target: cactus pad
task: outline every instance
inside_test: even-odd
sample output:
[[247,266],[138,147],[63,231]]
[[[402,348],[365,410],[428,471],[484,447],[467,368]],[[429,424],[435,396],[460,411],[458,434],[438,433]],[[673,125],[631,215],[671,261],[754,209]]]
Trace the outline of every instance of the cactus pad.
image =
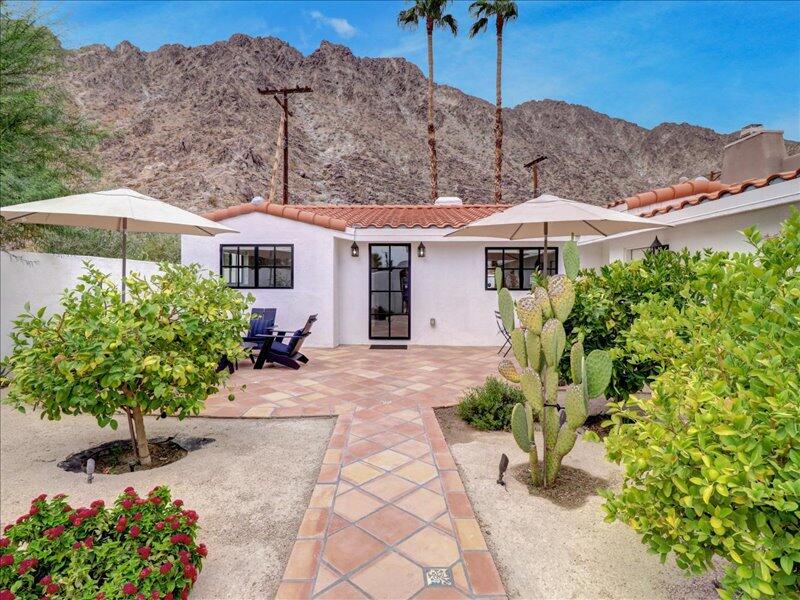
[[612,360],[607,352],[603,350],[593,350],[585,359],[587,398],[594,398],[604,393],[610,381],[612,370]]
[[516,304],[517,314],[522,325],[527,329],[537,334],[541,333],[542,323],[542,318],[541,309],[537,300],[532,295],[526,295],[519,299]]
[[540,413],[543,407],[542,383],[540,377],[536,371],[531,368],[523,370],[521,377],[521,386],[523,394],[527,401],[531,406],[536,414]]
[[568,278],[574,281],[577,277],[580,267],[580,260],[577,242],[572,239],[564,244],[563,249],[563,261],[566,274]]
[[537,286],[531,290],[531,294],[539,305],[541,311],[544,319],[548,319],[553,316],[552,307],[550,303],[550,299],[545,289]]
[[544,437],[547,450],[549,455],[551,449],[554,447],[557,437],[560,425],[558,411],[555,407],[544,407]]
[[525,338],[526,342],[526,347],[528,362],[528,366],[537,370],[540,368],[541,349],[540,336],[530,330],[527,330]]
[[498,371],[504,378],[513,383],[520,383],[520,376],[512,361],[505,359],[498,364]]
[[584,424],[588,416],[586,399],[584,397],[582,386],[574,384],[569,386],[566,392],[564,401],[566,410],[567,424],[570,428],[574,430]]
[[570,366],[572,382],[579,385],[582,381],[581,367],[584,357],[584,348],[581,340],[580,339],[572,345],[570,353]]
[[[555,446],[555,452],[558,458],[558,465],[560,466],[561,459],[572,450],[576,442],[577,434],[575,430],[565,426],[560,429],[557,436],[557,440]],[[556,475],[558,469],[556,467]]]
[[495,289],[499,292],[503,287],[503,276],[501,267],[496,267],[494,273]]
[[510,337],[513,353],[520,366],[524,368],[528,366],[528,361],[524,329],[518,328],[511,332]]
[[557,275],[549,278],[548,285],[548,294],[553,312],[556,318],[562,322],[566,320],[572,310],[575,300],[575,291],[571,280],[564,275]]
[[517,403],[512,410],[511,421],[511,426],[513,435],[516,442],[522,451],[526,452],[530,452],[531,446],[530,440],[529,421],[526,411],[530,410],[521,403]]
[[511,294],[508,289],[503,288],[498,291],[498,306],[502,321],[506,331],[511,332],[515,329],[514,302]]
[[544,374],[544,379],[545,399],[548,404],[557,404],[558,384],[558,373],[556,367],[548,367]]
[[563,325],[558,319],[553,318],[548,320],[544,325],[542,329],[541,340],[542,351],[546,362],[548,366],[555,367],[558,363],[564,350],[566,340],[566,336]]

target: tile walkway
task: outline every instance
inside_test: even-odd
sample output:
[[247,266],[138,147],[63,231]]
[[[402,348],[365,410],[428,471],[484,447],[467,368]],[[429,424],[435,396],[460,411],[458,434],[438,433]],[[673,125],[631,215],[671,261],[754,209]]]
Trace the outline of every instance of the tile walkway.
[[484,348],[411,347],[407,350],[370,350],[361,346],[309,350],[310,363],[297,372],[277,367],[256,371],[243,364],[232,380],[234,387],[246,383],[246,390],[237,392],[233,402],[222,392],[208,401],[205,416],[252,418],[339,415],[313,492],[277,593],[277,598],[349,599],[353,598],[430,599],[505,597],[505,592],[432,407],[455,404],[464,388],[480,383],[496,369],[497,355]]

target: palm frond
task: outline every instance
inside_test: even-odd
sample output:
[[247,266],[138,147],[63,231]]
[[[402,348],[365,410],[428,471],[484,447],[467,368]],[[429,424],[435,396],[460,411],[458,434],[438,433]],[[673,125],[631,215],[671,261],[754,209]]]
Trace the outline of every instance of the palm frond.
[[449,29],[453,35],[457,35],[458,27],[456,19],[450,14],[442,16],[436,23],[437,27]]
[[480,17],[473,23],[469,31],[469,37],[474,37],[478,34],[486,30],[488,22],[488,17]]

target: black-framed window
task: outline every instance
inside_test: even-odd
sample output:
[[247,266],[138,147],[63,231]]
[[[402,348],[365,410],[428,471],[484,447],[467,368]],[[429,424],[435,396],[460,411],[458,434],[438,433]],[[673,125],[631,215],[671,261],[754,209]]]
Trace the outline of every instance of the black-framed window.
[[287,289],[293,288],[294,279],[293,274],[293,244],[239,244],[237,245],[220,245],[220,275],[232,288],[254,288]]
[[[542,247],[515,248],[511,247],[486,247],[485,252],[485,290],[495,290],[495,268],[502,268],[504,286],[510,290],[518,290],[531,289],[531,278],[534,272],[541,270],[543,251]],[[553,275],[557,273],[558,265],[558,248],[548,248],[548,256],[547,275]]]

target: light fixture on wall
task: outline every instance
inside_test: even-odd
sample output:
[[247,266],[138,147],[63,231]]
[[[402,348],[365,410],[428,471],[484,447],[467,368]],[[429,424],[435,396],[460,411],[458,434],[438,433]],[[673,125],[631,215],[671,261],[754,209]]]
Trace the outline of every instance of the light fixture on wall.
[[664,251],[669,250],[669,245],[661,243],[657,236],[656,236],[649,248],[650,252],[656,253]]
[[351,256],[356,258],[359,257],[359,248],[356,242],[354,240],[350,248]]
[[420,258],[424,258],[426,254],[426,249],[424,243],[421,242],[418,246],[417,251],[417,256]]

